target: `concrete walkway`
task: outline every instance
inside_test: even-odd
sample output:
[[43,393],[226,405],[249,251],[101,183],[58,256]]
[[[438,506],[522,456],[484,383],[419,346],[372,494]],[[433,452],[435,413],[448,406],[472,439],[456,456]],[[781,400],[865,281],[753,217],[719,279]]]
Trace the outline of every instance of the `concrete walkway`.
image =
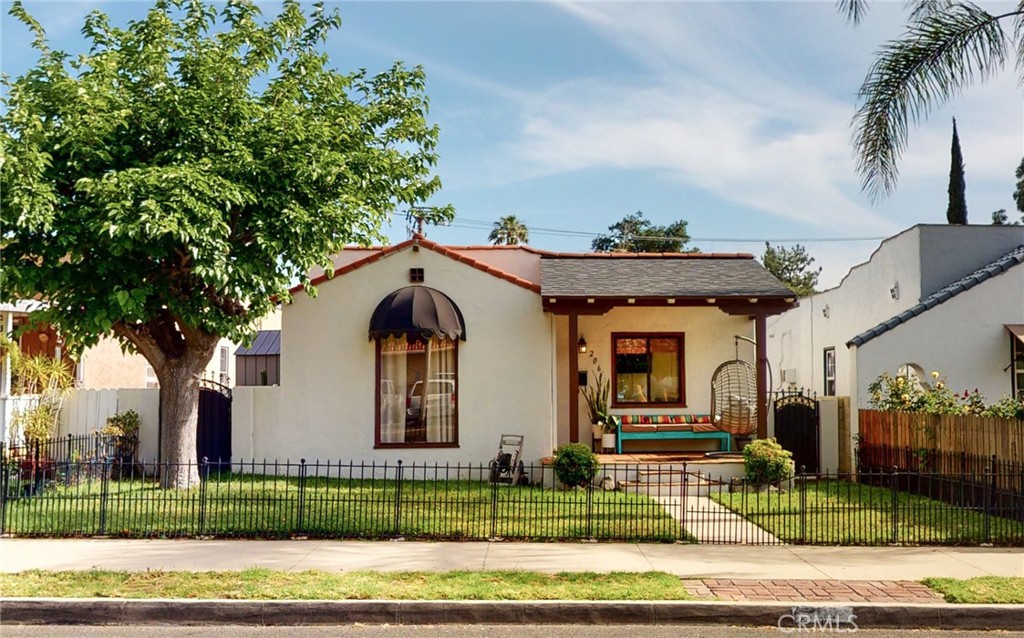
[[654,499],[665,508],[667,513],[680,522],[682,528],[700,543],[757,544],[781,544],[779,540],[767,530],[748,521],[731,510],[717,503],[707,496],[688,496],[685,500],[678,496],[655,496]]
[[254,566],[282,570],[521,570],[545,572],[576,571],[665,571],[687,579],[852,580],[874,581],[917,580],[930,576],[965,578],[988,575],[1024,576],[1024,548],[748,546],[669,544],[601,544],[477,542],[457,543],[294,540],[268,541],[234,540],[6,539],[0,539],[0,571],[15,572],[31,569],[58,570],[104,569],[137,571],[154,570],[240,570]]

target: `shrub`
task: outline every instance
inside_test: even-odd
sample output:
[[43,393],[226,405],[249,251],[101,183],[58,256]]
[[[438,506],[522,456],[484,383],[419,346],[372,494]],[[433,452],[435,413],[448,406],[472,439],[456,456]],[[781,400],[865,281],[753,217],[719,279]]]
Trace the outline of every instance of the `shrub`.
[[124,412],[119,412],[107,418],[105,425],[98,433],[110,436],[132,436],[138,433],[141,421],[137,412],[133,410],[129,410]]
[[757,484],[777,482],[788,478],[793,475],[792,453],[786,450],[773,438],[754,440],[743,449],[745,475],[748,481]]
[[56,407],[49,403],[41,403],[34,407],[16,411],[13,416],[11,430],[12,434],[20,432],[27,443],[43,443],[50,439],[57,428],[59,415]]
[[988,416],[1004,418],[1014,418],[1024,420],[1024,399],[1018,399],[1008,396],[1004,396],[1003,398],[987,407],[983,413],[984,416]]
[[553,465],[556,476],[567,487],[585,486],[590,483],[599,469],[600,465],[596,456],[587,445],[579,443],[571,443],[559,447],[554,450],[554,461]]
[[933,371],[931,375],[933,382],[929,383],[920,379],[898,375],[894,377],[885,371],[869,385],[870,405],[873,409],[887,411],[917,412],[939,415],[966,415],[1024,419],[1024,401],[1007,396],[986,407],[984,396],[976,389],[958,394],[953,392],[947,387],[945,378],[937,371]]

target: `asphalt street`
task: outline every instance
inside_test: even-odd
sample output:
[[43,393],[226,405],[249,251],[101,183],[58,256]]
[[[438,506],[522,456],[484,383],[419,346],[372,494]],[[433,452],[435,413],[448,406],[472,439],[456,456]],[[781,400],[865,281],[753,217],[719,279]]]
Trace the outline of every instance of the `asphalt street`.
[[[215,626],[209,627],[162,627],[140,626],[96,627],[66,626],[13,626],[3,625],[0,629],[3,638],[504,638],[613,638],[624,637],[663,638],[770,638],[774,636],[826,635],[830,632],[784,633],[776,628],[747,628],[723,626],[652,626],[646,625],[624,626],[564,625],[528,626],[486,625],[419,625],[389,626],[385,625],[268,627]],[[1024,638],[1024,632],[992,632],[909,630],[905,629],[885,630],[858,629],[855,633],[860,638],[982,638],[995,634],[1002,638]]]

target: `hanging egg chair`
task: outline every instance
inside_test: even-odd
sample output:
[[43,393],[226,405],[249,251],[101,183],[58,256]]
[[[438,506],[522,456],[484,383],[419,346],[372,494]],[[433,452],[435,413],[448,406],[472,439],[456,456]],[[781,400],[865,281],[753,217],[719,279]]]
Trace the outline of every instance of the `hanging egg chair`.
[[750,340],[743,337],[736,337],[736,358],[721,364],[713,373],[711,385],[711,412],[715,423],[718,428],[729,433],[735,437],[742,438],[751,436],[757,429],[757,401],[756,370],[752,364],[739,358],[738,353],[738,339]]

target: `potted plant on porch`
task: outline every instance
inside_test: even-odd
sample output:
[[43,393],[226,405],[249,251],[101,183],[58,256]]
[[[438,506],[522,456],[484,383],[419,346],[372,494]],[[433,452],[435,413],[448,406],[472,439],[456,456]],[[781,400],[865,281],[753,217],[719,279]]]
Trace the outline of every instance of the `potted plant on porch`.
[[617,419],[608,414],[608,403],[610,395],[610,379],[605,378],[602,371],[599,371],[593,385],[580,386],[580,390],[587,402],[592,428],[592,437],[595,441],[600,439],[602,448],[615,447],[615,434],[617,430]]
[[602,443],[602,448],[609,448],[614,450],[616,447],[616,437],[620,420],[618,416],[607,415],[603,423],[603,431],[601,439]]

